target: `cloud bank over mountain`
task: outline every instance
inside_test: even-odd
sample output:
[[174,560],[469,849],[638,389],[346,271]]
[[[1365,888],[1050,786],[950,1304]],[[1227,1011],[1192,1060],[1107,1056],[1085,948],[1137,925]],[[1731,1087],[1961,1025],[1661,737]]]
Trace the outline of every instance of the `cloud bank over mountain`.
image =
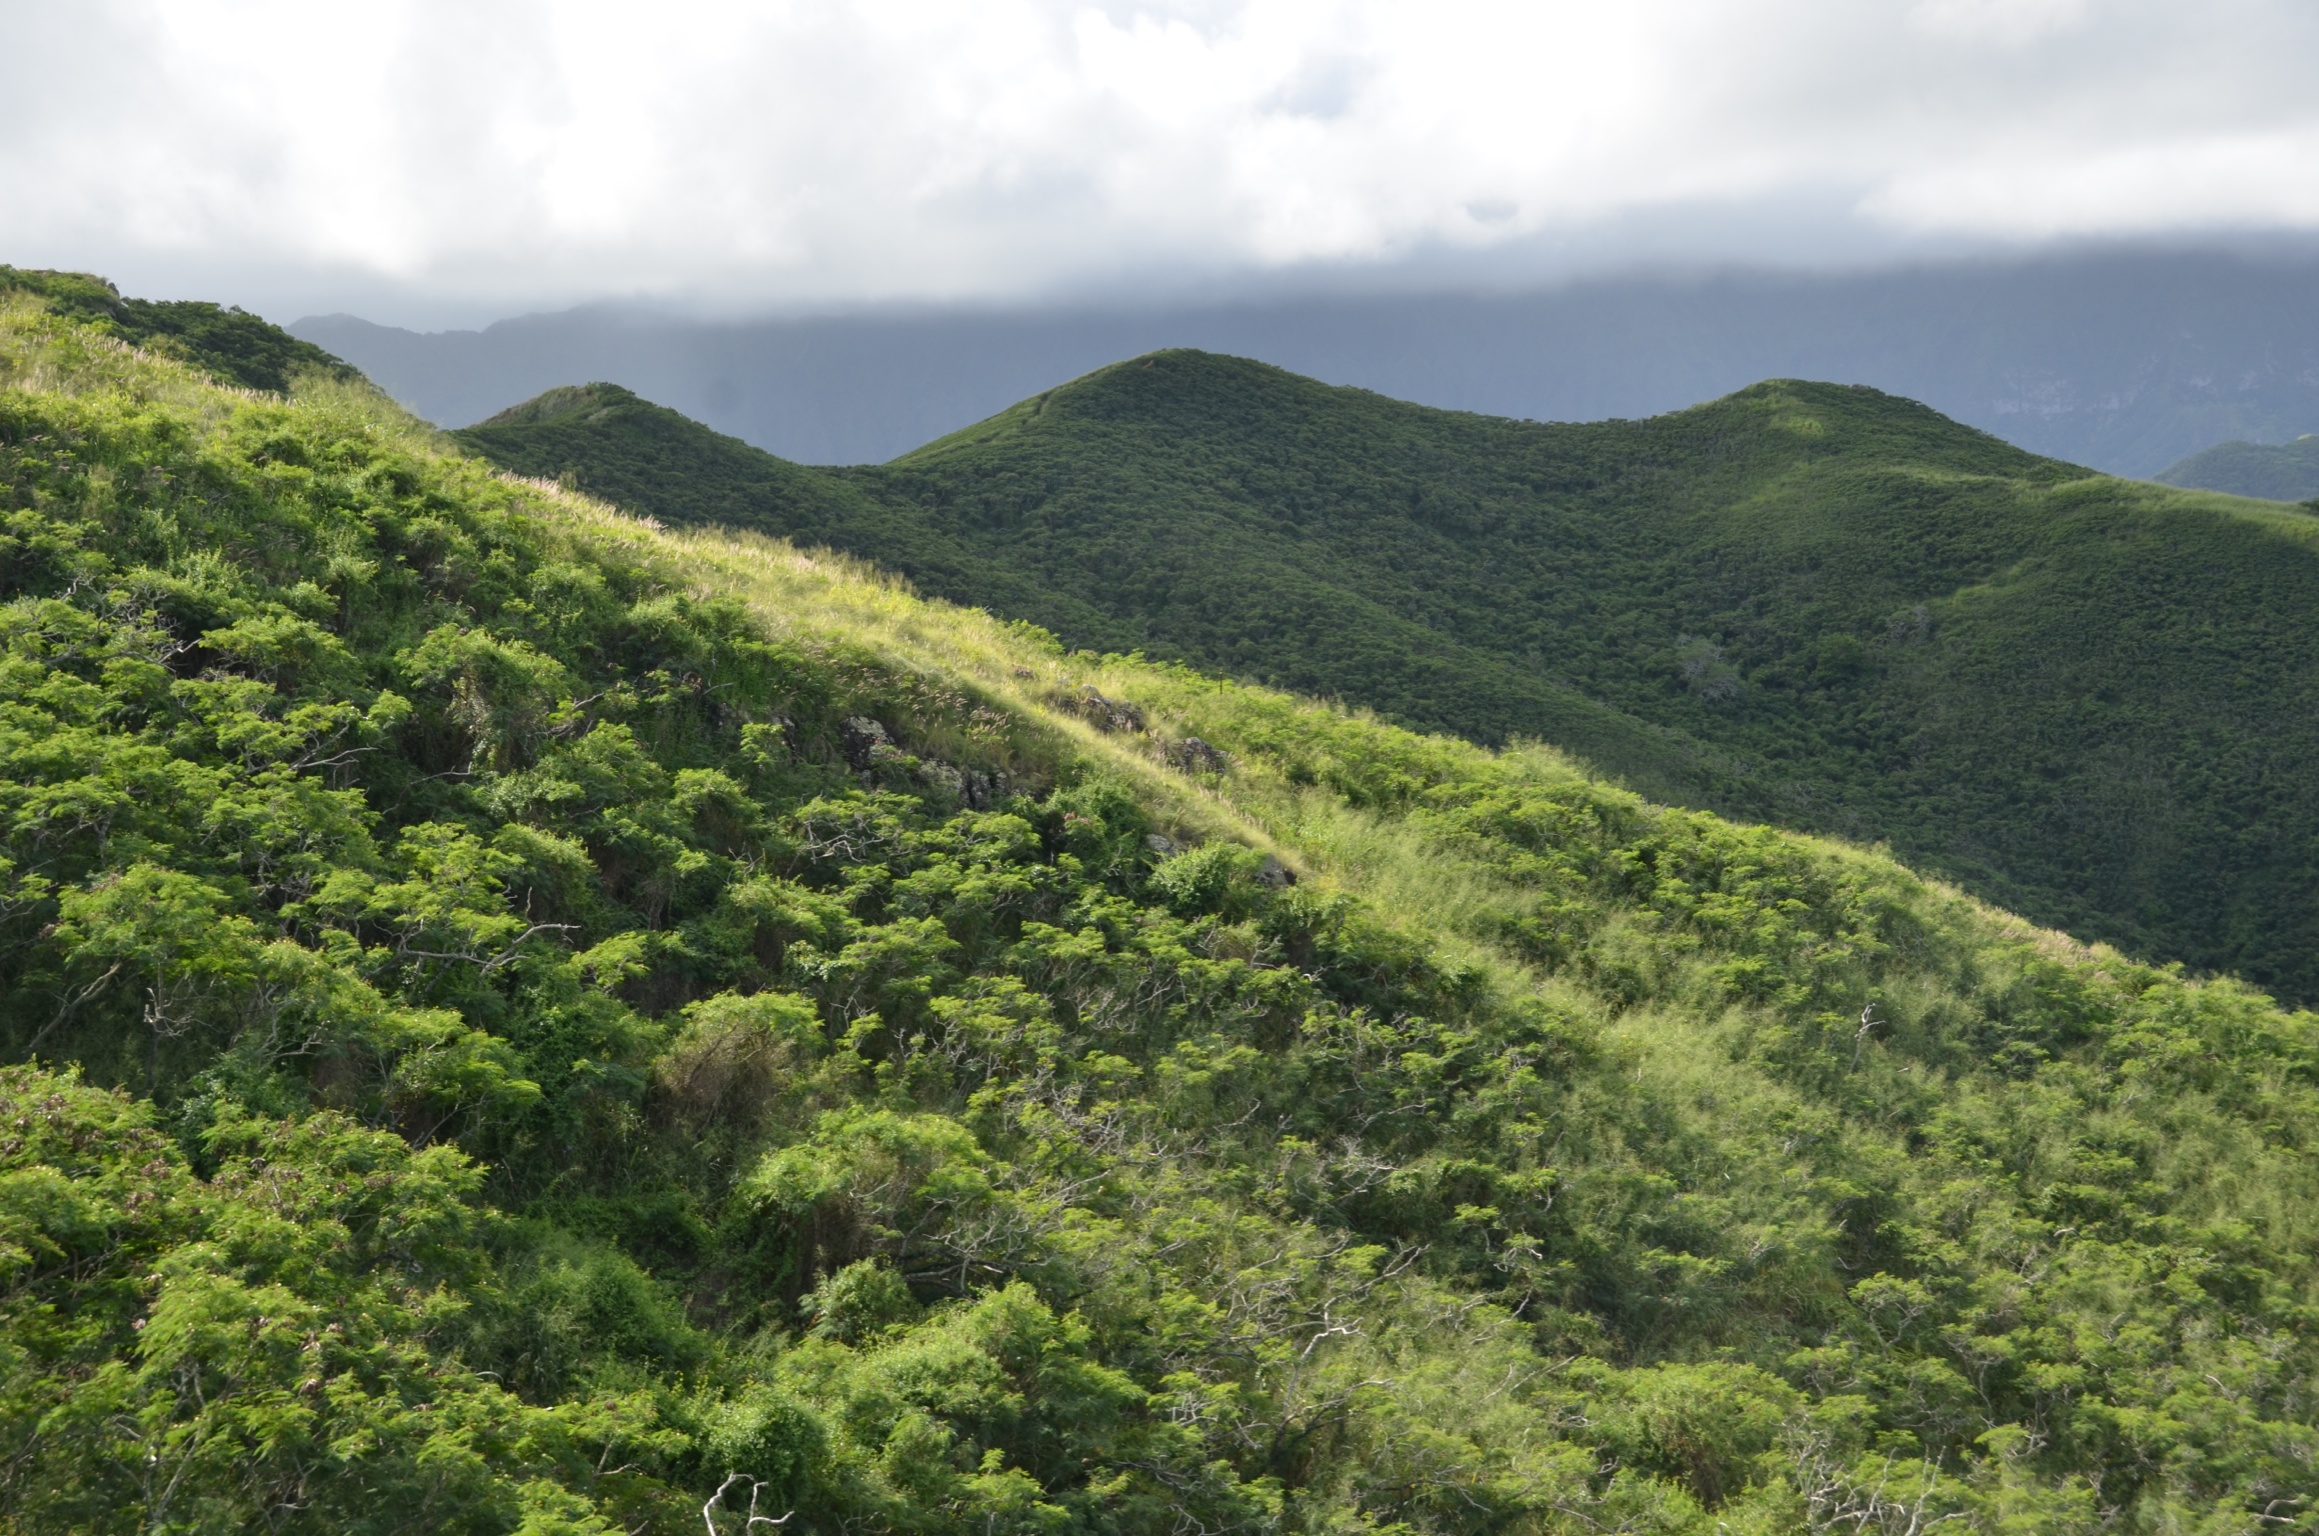
[[916,307],[851,314],[714,322],[608,305],[523,317],[476,330],[417,333],[339,315],[296,321],[295,333],[353,362],[412,409],[444,425],[465,425],[560,383],[610,380],[789,458],[822,464],[885,460],[1105,363],[1153,349],[1186,346],[1262,359],[1307,375],[1436,406],[1550,420],[1653,415],[1780,375],[1866,384],[1910,397],[2030,449],[2127,475],[2146,475],[2192,452],[2234,437],[2274,443],[2319,430],[2319,260],[2117,250],[2005,262],[1959,262],[1850,273],[1728,273],[1702,279],[1626,274],[1514,294],[1344,294],[1237,304],[957,311]]
[[224,279],[246,303],[349,308],[409,322],[618,295],[761,309],[904,299],[1011,301],[1319,273],[1337,281],[1394,271],[1523,282],[1645,258],[1838,263],[2075,239],[2319,228],[2318,11],[2298,0],[1914,0],[1632,0],[1625,4],[1374,3],[1370,0],[1183,0],[1175,5],[676,0],[658,7],[423,0],[334,9],[267,0],[121,0],[69,9],[7,0],[0,96],[0,219],[15,259],[103,268],[150,289]]

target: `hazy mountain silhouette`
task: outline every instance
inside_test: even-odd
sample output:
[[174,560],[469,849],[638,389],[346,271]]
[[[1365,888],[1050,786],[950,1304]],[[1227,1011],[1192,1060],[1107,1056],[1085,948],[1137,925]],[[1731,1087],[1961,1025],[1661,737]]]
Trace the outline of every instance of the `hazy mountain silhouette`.
[[448,426],[472,422],[560,383],[615,381],[788,458],[810,463],[881,462],[1066,378],[1159,347],[1190,346],[1262,359],[1307,375],[1431,405],[1552,421],[1647,415],[1717,397],[1762,377],[1795,376],[1864,383],[1915,399],[2039,453],[2140,477],[2225,439],[2280,442],[2319,428],[2319,258],[2110,251],[2011,263],[1966,263],[1844,275],[1635,276],[1518,295],[1366,295],[1148,310],[907,311],[718,323],[607,306],[512,319],[479,332],[413,333],[341,316],[304,319],[289,329],[354,363],[418,413]]

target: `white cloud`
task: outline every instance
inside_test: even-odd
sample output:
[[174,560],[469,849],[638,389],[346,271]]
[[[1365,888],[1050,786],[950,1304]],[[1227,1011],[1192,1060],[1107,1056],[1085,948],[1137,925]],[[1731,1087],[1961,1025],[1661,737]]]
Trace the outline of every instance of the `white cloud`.
[[590,0],[390,0],[324,7],[307,0],[0,0],[0,260],[72,260],[122,271],[239,270],[490,303],[626,293],[720,294],[735,302],[1018,296],[1067,287],[1466,253],[1624,250],[1622,230],[1673,221],[1702,261],[1758,248],[1782,208],[1824,210],[1790,242],[1911,243],[2319,225],[2319,6],[2279,0],[1529,0],[1189,0],[1171,5],[1030,0],[664,0],[652,8]]
[[1926,229],[1977,225],[2027,237],[2149,234],[2205,227],[2319,226],[2319,125],[2273,131],[2125,144],[2100,150],[2030,141],[1894,177],[1866,201],[1868,212],[1906,227]]
[[1910,13],[1911,22],[1928,35],[1968,42],[2018,46],[2081,26],[2091,18],[2091,0],[1919,0]]

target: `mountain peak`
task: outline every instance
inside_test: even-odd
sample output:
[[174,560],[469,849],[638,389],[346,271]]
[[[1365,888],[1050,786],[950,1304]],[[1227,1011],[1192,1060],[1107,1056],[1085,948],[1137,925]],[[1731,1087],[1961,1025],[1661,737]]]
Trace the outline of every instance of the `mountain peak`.
[[596,413],[600,415],[622,406],[651,404],[623,386],[600,381],[581,385],[555,386],[530,399],[501,411],[477,424],[480,429],[542,424]]

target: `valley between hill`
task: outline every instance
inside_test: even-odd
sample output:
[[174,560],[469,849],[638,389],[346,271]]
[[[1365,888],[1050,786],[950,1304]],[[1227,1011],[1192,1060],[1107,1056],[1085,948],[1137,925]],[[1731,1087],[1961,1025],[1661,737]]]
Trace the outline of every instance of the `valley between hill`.
[[0,294],[0,1347],[0,1530],[565,1533],[701,1531],[1160,1533],[2244,1532],[2319,1529],[2319,1017],[2031,926],[1868,850],[1646,802],[1536,745],[1497,751],[1174,664],[1070,652],[1035,627],[926,599],[846,558],[748,534],[659,528],[554,483],[503,476],[331,370],[300,372],[288,397],[223,386],[199,345],[139,346],[104,317],[22,285]]

